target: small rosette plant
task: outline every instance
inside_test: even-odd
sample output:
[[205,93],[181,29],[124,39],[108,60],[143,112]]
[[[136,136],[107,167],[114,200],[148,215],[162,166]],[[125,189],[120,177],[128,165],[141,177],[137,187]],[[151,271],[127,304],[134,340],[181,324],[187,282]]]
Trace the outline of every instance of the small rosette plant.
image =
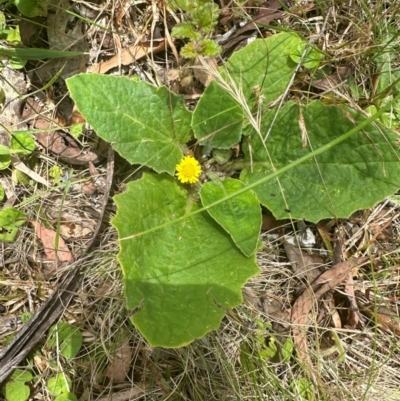
[[173,37],[189,39],[189,42],[183,46],[180,53],[184,58],[194,58],[197,56],[214,56],[219,54],[222,49],[215,41],[209,38],[213,33],[218,22],[219,8],[217,4],[211,0],[168,0],[167,3],[175,11],[181,10],[183,15],[185,15],[185,20],[175,25],[172,30],[171,35]]

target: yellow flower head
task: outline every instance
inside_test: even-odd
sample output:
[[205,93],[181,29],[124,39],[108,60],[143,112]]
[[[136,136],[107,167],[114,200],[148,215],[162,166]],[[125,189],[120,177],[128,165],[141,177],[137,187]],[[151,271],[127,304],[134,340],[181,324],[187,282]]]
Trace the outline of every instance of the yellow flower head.
[[188,183],[193,184],[199,181],[199,177],[201,173],[201,167],[198,161],[194,157],[190,156],[185,156],[181,161],[176,167],[176,171],[177,171],[176,175],[179,181],[183,183]]

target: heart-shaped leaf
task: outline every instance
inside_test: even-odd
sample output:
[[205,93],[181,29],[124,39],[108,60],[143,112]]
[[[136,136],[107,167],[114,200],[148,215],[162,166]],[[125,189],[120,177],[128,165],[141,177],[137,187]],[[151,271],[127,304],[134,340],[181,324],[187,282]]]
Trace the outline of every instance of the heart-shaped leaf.
[[4,394],[7,401],[25,401],[29,398],[30,394],[30,388],[25,383],[32,380],[32,375],[29,371],[25,371],[20,369],[16,369],[11,375],[9,381],[5,384],[4,389]]
[[[118,258],[124,272],[125,293],[128,309],[141,308],[132,317],[132,322],[145,337],[151,346],[176,347],[185,345],[213,330],[218,328],[226,310],[238,305],[242,300],[241,288],[251,275],[258,273],[254,258],[246,258],[235,245],[229,235],[205,212],[191,215],[177,222],[174,221],[199,207],[173,179],[165,175],[144,174],[142,179],[129,183],[126,192],[113,197],[119,209],[112,223],[119,231],[120,251]],[[158,226],[166,223],[164,227],[154,230]]]
[[47,385],[49,391],[52,395],[57,396],[63,393],[68,393],[72,385],[72,381],[69,377],[62,373],[58,373],[57,375],[49,379]]
[[28,133],[18,132],[12,134],[11,145],[12,150],[17,151],[16,153],[18,153],[22,155],[28,155],[32,153],[34,151],[35,147],[35,142],[31,135]]
[[65,322],[61,322],[56,325],[51,327],[49,333],[49,339],[48,341],[51,346],[55,346],[59,345],[61,354],[65,357],[70,359],[75,357],[78,353],[82,345],[83,339],[81,331],[77,328]]
[[138,82],[122,77],[117,77],[94,74],[79,74],[66,81],[72,97],[80,111],[94,128],[99,136],[105,140],[112,143],[117,152],[132,164],[137,163],[153,168],[156,172],[167,172],[173,176],[176,164],[183,158],[182,148],[191,136],[190,124],[191,120],[191,113],[185,108],[182,96],[177,96],[164,87],[158,88],[143,81]]
[[3,241],[10,242],[14,241],[16,236],[18,232],[18,228],[26,222],[26,215],[22,212],[15,208],[5,208],[0,211],[0,240]]

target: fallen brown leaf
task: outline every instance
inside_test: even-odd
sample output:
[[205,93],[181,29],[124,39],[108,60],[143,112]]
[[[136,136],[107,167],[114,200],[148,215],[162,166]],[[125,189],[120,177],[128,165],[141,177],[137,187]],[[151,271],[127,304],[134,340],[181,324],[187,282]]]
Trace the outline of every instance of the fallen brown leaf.
[[378,306],[373,302],[365,301],[360,297],[356,297],[358,306],[362,312],[378,323],[385,328],[397,335],[400,335],[400,317],[396,308],[391,308],[382,304]]
[[378,306],[377,318],[378,322],[388,329],[394,333],[398,335],[400,335],[400,317],[395,312],[388,308],[384,306],[380,306],[379,308]]
[[[223,52],[225,52],[240,42],[247,39],[252,35],[248,31],[258,30],[264,26],[269,24],[273,21],[279,19],[284,15],[283,11],[279,11],[282,7],[281,3],[276,0],[268,0],[261,6],[257,8],[257,14],[253,18],[253,20],[246,23],[243,27],[236,31],[234,35],[223,45]],[[224,18],[227,19],[231,18],[228,16]]]
[[99,157],[94,152],[88,151],[86,152],[81,149],[73,137],[62,131],[53,131],[51,132],[44,132],[36,134],[35,137],[40,144],[56,155],[58,155],[60,159],[66,162],[77,165],[85,165],[90,162],[95,163],[99,163]]
[[276,220],[276,218],[272,215],[266,214],[262,214],[262,225],[261,230],[266,232],[273,231],[280,236],[284,235],[283,234],[283,227],[286,222],[287,221],[281,220]]
[[335,300],[333,296],[331,296],[327,301],[327,306],[333,328],[341,328],[342,326],[342,322],[339,314],[337,310]]
[[243,288],[242,292],[244,300],[248,302],[250,304],[256,309],[260,311],[264,310],[263,309],[262,306],[262,302],[260,297],[252,290],[250,288],[244,287],[246,288]]
[[214,78],[212,74],[210,74],[204,64],[208,65],[211,70],[214,71],[218,70],[218,65],[215,57],[206,57],[200,61],[199,57],[196,57],[195,62],[193,66],[193,71],[194,77],[206,87],[211,83]]
[[75,105],[74,105],[72,113],[70,118],[68,122],[68,125],[78,124],[82,124],[86,122],[86,120],[82,114],[78,111]]
[[63,131],[59,130],[50,131],[51,128],[57,128],[53,125],[62,126],[66,123],[56,116],[52,119],[45,116],[46,112],[45,108],[32,98],[28,98],[23,110],[22,116],[32,128],[46,130],[35,135],[36,140],[44,147],[56,155],[62,160],[69,163],[79,165],[85,165],[90,162],[95,163],[99,163],[99,156],[90,150],[83,151],[73,137]]
[[164,38],[157,40],[153,40],[153,42],[145,41],[147,42],[141,42],[124,49],[118,54],[117,54],[107,61],[101,62],[89,68],[88,72],[104,74],[111,69],[120,65],[128,65],[143,57],[159,52],[165,49],[167,45],[167,40]]
[[316,80],[310,81],[311,85],[321,90],[328,91],[336,88],[344,82],[346,78],[350,76],[354,72],[352,66],[344,66],[340,67],[337,67],[337,69],[334,73],[330,75],[326,75],[324,78]]
[[305,290],[296,301],[293,306],[291,316],[291,321],[293,325],[292,330],[293,339],[296,347],[298,359],[303,362],[304,366],[310,368],[312,364],[308,354],[307,339],[307,325],[311,324],[309,314],[315,302],[323,296],[327,292],[331,290],[341,283],[349,274],[356,264],[362,263],[366,261],[366,257],[356,261],[355,263],[348,261],[336,264],[330,269],[321,274],[314,282],[314,283]]
[[113,383],[121,383],[125,381],[128,374],[131,366],[132,354],[132,349],[128,342],[126,343],[118,349],[115,354],[113,359],[108,366],[105,371],[105,376],[109,378]]
[[33,358],[36,369],[37,367],[42,373],[44,372],[49,368],[49,364],[47,360],[44,358],[38,355],[35,355]]
[[307,254],[301,250],[298,246],[295,246],[285,241],[284,246],[288,259],[297,278],[304,279],[309,283],[312,283],[321,274],[323,270],[320,266],[324,265],[324,260],[321,256],[317,255],[311,255]]
[[29,221],[34,226],[36,235],[41,241],[44,247],[44,251],[46,258],[50,261],[73,262],[74,259],[66,244],[61,236],[58,236],[58,246],[56,250],[56,240],[57,234],[55,230],[46,228],[43,225],[36,221]]

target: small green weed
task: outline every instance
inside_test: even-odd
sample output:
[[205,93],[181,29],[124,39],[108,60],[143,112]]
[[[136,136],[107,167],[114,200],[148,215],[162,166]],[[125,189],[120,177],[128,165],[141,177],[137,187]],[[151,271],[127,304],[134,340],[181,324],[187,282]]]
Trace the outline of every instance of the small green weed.
[[24,213],[17,209],[9,207],[10,208],[3,208],[0,212],[0,241],[12,242],[14,241],[16,236],[17,236],[18,230],[21,225],[25,224],[27,217]]
[[169,0],[168,4],[174,11],[181,10],[187,14],[184,21],[175,25],[172,30],[171,36],[179,38],[183,38],[191,40],[181,50],[181,55],[186,58],[194,58],[197,56],[215,56],[221,52],[221,47],[213,40],[208,37],[213,33],[218,22],[219,8],[215,2],[208,0],[197,0],[193,1],[187,0]]
[[4,388],[4,395],[7,401],[25,401],[29,398],[30,394],[30,387],[25,384],[33,379],[32,375],[29,371],[25,371],[20,369],[16,369],[12,374],[9,379]]
[[51,395],[55,396],[54,401],[77,401],[77,397],[69,391],[72,385],[71,379],[64,374],[60,373],[53,377],[48,380],[47,387]]
[[69,359],[74,358],[78,353],[81,348],[83,339],[81,331],[77,328],[65,322],[61,322],[51,328],[49,332],[49,337],[48,342],[50,346],[57,347],[61,355]]

